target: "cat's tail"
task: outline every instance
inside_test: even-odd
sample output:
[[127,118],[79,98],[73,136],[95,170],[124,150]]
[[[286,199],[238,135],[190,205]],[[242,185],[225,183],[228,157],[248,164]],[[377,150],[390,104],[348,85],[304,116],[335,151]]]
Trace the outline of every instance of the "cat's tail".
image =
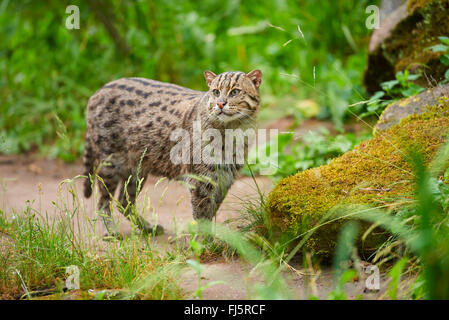
[[87,199],[91,196],[92,192],[92,184],[91,177],[93,176],[94,164],[94,156],[92,148],[89,137],[87,135],[86,137],[86,141],[83,160],[83,164],[85,169],[84,175],[88,176],[87,177],[87,178],[84,182],[84,195]]

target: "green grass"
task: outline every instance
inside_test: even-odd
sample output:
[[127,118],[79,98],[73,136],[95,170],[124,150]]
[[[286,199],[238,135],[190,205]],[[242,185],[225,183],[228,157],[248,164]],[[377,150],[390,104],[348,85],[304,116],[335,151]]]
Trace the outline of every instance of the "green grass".
[[183,297],[183,293],[174,281],[179,269],[166,267],[180,264],[172,256],[155,253],[137,238],[130,238],[118,244],[108,245],[100,254],[98,246],[89,245],[87,240],[74,235],[63,221],[59,220],[51,222],[47,219],[41,220],[28,210],[13,218],[6,217],[4,212],[0,212],[0,229],[6,242],[0,253],[0,258],[2,262],[0,269],[0,289],[3,298],[32,298],[39,295],[44,290],[48,290],[53,294],[62,294],[67,276],[66,271],[67,266],[76,265],[80,271],[80,288],[82,292],[87,292],[90,288],[96,291],[106,289],[119,289],[127,292],[137,285],[138,280],[150,274],[159,280],[155,283],[140,287],[133,296],[145,297],[153,299],[174,299]]
[[[290,175],[296,174],[297,172],[327,164],[334,158],[339,156],[352,149],[363,141],[372,137],[371,132],[364,131],[356,133],[349,132],[333,135],[326,129],[321,127],[318,131],[310,131],[299,138],[293,133],[281,133],[274,137],[275,142],[270,141],[265,145],[260,146],[262,151],[253,148],[248,155],[248,162],[253,164],[247,165],[243,168],[242,173],[249,176],[252,169],[255,174],[259,174],[261,169],[265,169],[267,165],[259,160],[258,155],[261,152],[267,154],[275,154],[277,157],[277,163],[270,163],[270,166],[274,168],[274,172],[270,176],[275,181]],[[277,147],[277,150],[270,150]]]
[[[107,289],[120,290],[120,297],[131,298],[162,299],[178,299],[185,296],[175,280],[180,271],[184,256],[166,252],[160,253],[152,249],[150,241],[144,241],[136,234],[119,242],[102,242],[100,237],[95,233],[95,226],[98,220],[86,215],[72,182],[77,178],[65,181],[68,200],[55,201],[56,217],[51,217],[28,206],[21,213],[0,211],[0,233],[2,244],[0,251],[0,290],[3,298],[33,298],[46,292],[63,295],[67,267],[73,265],[79,267],[81,298],[93,298],[88,290],[96,292]],[[153,281],[145,281],[150,274]],[[66,198],[59,195],[59,200]],[[105,294],[100,292],[101,297]]]

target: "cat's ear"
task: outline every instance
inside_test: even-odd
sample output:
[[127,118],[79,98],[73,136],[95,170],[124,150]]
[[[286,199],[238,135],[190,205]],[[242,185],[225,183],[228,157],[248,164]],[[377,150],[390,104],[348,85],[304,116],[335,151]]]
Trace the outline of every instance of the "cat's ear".
[[204,72],[204,76],[206,80],[208,86],[210,86],[211,82],[215,79],[216,75],[216,74],[208,70],[207,70],[205,71]]
[[262,73],[260,70],[257,69],[252,71],[248,73],[247,72],[247,77],[252,81],[256,88],[260,88],[259,87],[261,83]]

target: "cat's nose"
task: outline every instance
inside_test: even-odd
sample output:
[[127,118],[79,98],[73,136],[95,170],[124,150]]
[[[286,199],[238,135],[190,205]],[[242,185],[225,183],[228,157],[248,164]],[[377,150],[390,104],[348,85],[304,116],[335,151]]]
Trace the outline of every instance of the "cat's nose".
[[218,107],[221,109],[223,109],[223,108],[226,103],[227,102],[217,102]]

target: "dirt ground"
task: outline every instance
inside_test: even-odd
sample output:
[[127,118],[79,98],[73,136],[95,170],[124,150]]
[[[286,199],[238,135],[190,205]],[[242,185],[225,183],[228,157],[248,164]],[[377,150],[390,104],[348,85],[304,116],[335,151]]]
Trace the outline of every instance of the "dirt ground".
[[[22,156],[0,156],[0,208],[9,214],[20,213],[27,206],[56,219],[60,211],[57,207],[72,202],[72,194],[66,190],[68,183],[61,183],[75,177],[83,172],[81,164],[65,164],[57,160],[53,161],[29,158]],[[151,199],[151,207],[155,209],[151,219],[164,227],[165,231],[164,235],[155,237],[152,244],[162,249],[167,248],[172,244],[171,239],[175,238],[175,231],[179,230],[192,221],[188,188],[175,182],[150,177],[145,185],[139,198],[139,204],[143,205],[143,198]],[[203,293],[203,299],[247,299],[251,288],[256,283],[263,285],[262,280],[248,274],[248,267],[238,259],[221,260],[207,262],[204,266],[203,283],[220,280],[225,283],[209,287]],[[248,177],[241,177],[235,183],[229,192],[217,215],[217,221],[222,222],[230,218],[236,217],[242,209],[242,201],[253,200],[258,197],[255,181]],[[310,294],[315,294],[324,298],[333,287],[331,274],[329,270],[322,270],[316,280],[316,292],[311,292],[307,289],[312,277],[307,270],[302,270],[300,266],[292,264],[299,272],[286,272],[286,278],[296,298],[306,298]],[[95,199],[85,199],[82,195],[82,179],[75,179],[73,183],[75,192],[84,203],[85,211],[77,214],[95,218]],[[181,287],[187,292],[193,293],[197,287],[197,278],[193,270],[187,269],[180,280]],[[365,288],[364,279],[346,285],[345,290],[351,298],[363,293]],[[263,193],[267,193],[272,187],[271,181],[266,177],[259,177],[255,179]],[[131,232],[129,223],[118,212],[113,216],[119,221],[120,229],[125,235]],[[102,241],[100,237],[105,231],[103,223],[97,223],[94,232],[99,236],[97,241]],[[367,298],[377,298],[380,293],[367,294]]]

